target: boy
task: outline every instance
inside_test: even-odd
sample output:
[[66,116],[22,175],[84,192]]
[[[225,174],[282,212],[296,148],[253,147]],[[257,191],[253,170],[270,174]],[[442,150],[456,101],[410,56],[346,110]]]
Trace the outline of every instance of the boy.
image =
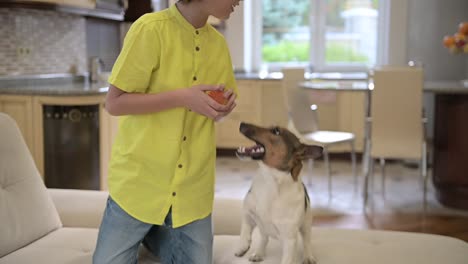
[[[159,12],[144,15],[133,24],[126,37],[123,48],[115,64],[109,79],[110,86],[106,99],[106,108],[110,114],[119,116],[119,131],[113,146],[108,179],[110,195],[99,232],[93,263],[136,263],[140,242],[161,259],[161,263],[194,264],[212,264],[212,246],[213,240],[211,217],[214,193],[214,180],[216,152],[214,122],[229,114],[234,109],[237,90],[228,48],[222,35],[206,23],[209,15],[222,19],[228,18],[240,0],[181,0],[169,8]],[[219,104],[205,93],[212,90],[223,90],[227,105]]]

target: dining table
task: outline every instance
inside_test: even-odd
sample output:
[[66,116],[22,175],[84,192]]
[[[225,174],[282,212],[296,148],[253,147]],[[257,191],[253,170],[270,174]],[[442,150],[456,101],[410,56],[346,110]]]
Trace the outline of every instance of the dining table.
[[[434,186],[436,198],[442,205],[457,209],[468,210],[468,81],[424,81],[423,93],[435,94],[434,127],[434,136],[432,144],[433,158],[432,163],[432,181]],[[364,141],[362,161],[363,175],[368,175],[367,167],[368,157],[370,150],[370,140],[371,134],[370,127],[372,90],[374,86],[372,81],[365,79],[359,80],[310,80],[298,83],[298,87],[307,91],[337,91],[357,92],[365,94]],[[363,191],[363,197],[365,204],[369,196],[367,177],[366,176]]]

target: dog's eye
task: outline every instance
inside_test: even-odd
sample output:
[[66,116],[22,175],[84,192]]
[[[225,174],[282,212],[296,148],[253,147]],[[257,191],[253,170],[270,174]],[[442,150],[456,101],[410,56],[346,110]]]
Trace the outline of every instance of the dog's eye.
[[277,127],[276,127],[272,129],[271,132],[276,135],[279,135],[280,133],[280,129]]

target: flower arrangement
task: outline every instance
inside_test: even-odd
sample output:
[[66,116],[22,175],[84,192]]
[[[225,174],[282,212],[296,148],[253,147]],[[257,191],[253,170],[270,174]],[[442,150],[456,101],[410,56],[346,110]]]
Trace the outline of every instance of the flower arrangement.
[[468,22],[463,22],[459,24],[459,26],[458,30],[455,34],[451,35],[448,35],[443,38],[443,43],[445,47],[449,49],[450,52],[455,54],[462,53],[468,54]]

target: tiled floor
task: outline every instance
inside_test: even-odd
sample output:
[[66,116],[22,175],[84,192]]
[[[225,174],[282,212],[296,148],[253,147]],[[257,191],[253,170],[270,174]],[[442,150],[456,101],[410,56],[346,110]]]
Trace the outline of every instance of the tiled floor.
[[[314,162],[314,167],[311,173],[306,163],[302,172],[303,179],[308,189],[313,209],[316,215],[330,216],[343,215],[354,215],[363,214],[362,189],[363,178],[360,172],[361,168],[358,165],[358,183],[356,192],[352,175],[350,162],[343,160],[332,160],[332,177],[333,188],[331,201],[328,195],[327,179],[323,162],[319,161]],[[422,186],[420,182],[419,170],[406,165],[402,162],[391,162],[386,165],[386,195],[384,199],[382,193],[380,171],[377,166],[375,170],[374,191],[373,199],[375,211],[379,213],[404,214],[416,214],[422,212]],[[239,199],[243,199],[250,186],[251,180],[254,176],[258,165],[256,161],[242,161],[234,157],[217,157],[217,179],[215,196]],[[428,210],[428,215],[447,215],[468,216],[468,211],[456,210],[444,207],[435,199],[431,179],[429,179]]]

